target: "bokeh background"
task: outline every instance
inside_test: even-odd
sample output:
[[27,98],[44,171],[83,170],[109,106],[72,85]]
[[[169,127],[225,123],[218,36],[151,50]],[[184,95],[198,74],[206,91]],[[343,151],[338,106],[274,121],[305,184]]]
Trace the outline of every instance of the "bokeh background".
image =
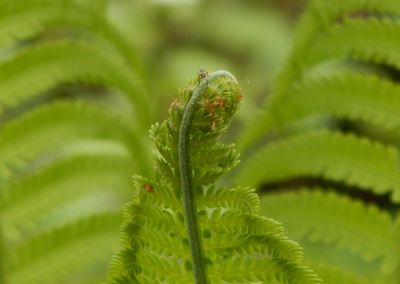
[[[150,176],[154,173],[152,158],[152,145],[147,133],[150,125],[167,117],[169,106],[182,87],[201,69],[212,71],[225,68],[236,76],[243,89],[243,104],[224,140],[236,142],[269,100],[277,73],[283,68],[292,46],[295,27],[307,1],[299,0],[108,0],[0,0],[0,284],[71,284],[101,283],[105,281],[110,259],[121,246],[119,229],[124,205],[131,200],[133,193],[131,178],[135,173]],[[324,238],[311,232],[304,243],[313,256],[305,262],[326,264],[325,274],[346,283],[382,283],[372,278],[379,274],[383,257],[375,246],[376,258],[357,249],[357,240],[353,238],[350,249],[335,239]],[[342,180],[335,182],[319,177],[259,183],[257,190],[262,194],[273,193],[301,186],[335,187],[329,198],[346,208],[354,205],[361,219],[366,211],[375,216],[377,221],[390,226],[399,207],[391,201],[388,192],[379,195],[358,186],[350,186]],[[295,133],[321,127],[362,136],[398,148],[399,135],[394,131],[384,131],[375,125],[347,119],[313,117],[296,125]],[[378,75],[397,83],[400,77],[395,68],[381,64],[367,64],[345,57],[308,72],[317,78],[344,70]],[[391,231],[387,233],[384,228],[370,238],[386,244],[386,236],[391,239],[384,253],[399,251]],[[343,236],[352,231],[343,224],[336,224],[336,214],[326,222],[344,229]],[[290,204],[291,196],[285,204],[290,206],[289,219],[296,220],[296,204]],[[243,153],[243,161],[263,145],[257,143]],[[235,170],[221,179],[221,184],[232,184],[235,177]],[[272,137],[262,137],[264,142],[285,137],[285,132]],[[396,283],[396,274],[387,273],[384,278]],[[283,214],[278,200],[275,207],[277,214]],[[319,199],[317,195],[314,210],[319,211]],[[369,15],[359,14],[354,16],[367,19]],[[346,212],[341,212],[341,220],[346,219]],[[352,204],[349,197],[361,201]],[[400,268],[388,267],[397,273]],[[362,242],[370,243],[367,235]],[[376,205],[372,210],[366,204]],[[307,211],[307,203],[301,210]]]
[[241,83],[246,97],[239,117],[244,120],[254,115],[254,110],[259,103],[266,100],[275,74],[290,49],[293,26],[304,4],[302,1],[187,1],[115,1],[110,4],[108,11],[109,18],[123,33],[140,55],[148,80],[150,91],[159,98],[159,115],[165,115],[169,103],[179,88],[183,86],[188,80],[188,75],[194,76],[200,68],[207,70],[227,69],[237,76]]

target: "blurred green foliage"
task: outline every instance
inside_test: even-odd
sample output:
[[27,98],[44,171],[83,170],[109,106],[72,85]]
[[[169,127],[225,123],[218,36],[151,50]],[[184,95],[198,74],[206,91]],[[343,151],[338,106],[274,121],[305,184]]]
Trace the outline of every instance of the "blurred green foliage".
[[[243,186],[251,180],[263,195],[262,212],[283,222],[292,237],[304,246],[306,262],[324,276],[326,283],[398,283],[398,258],[400,230],[399,204],[386,193],[400,188],[398,171],[399,139],[397,110],[399,89],[399,0],[381,0],[315,1],[301,25],[305,32],[298,37],[292,35],[305,0],[268,1],[228,0],[0,0],[0,226],[0,284],[47,283],[98,283],[104,280],[110,256],[119,248],[118,231],[123,204],[131,200],[132,192],[130,177],[134,174],[150,175],[153,171],[148,129],[153,122],[165,120],[171,103],[181,87],[201,68],[208,70],[227,69],[236,75],[243,90],[244,102],[225,139],[231,142],[240,139],[243,153],[240,171],[244,171]],[[339,18],[328,18],[347,6],[370,7],[374,13],[358,9],[349,16],[350,24]],[[295,135],[323,128],[333,132],[303,136],[313,138],[316,146],[311,149]],[[276,90],[285,92],[269,112],[270,99]],[[260,158],[255,169],[247,165],[253,153]],[[238,175],[235,171],[221,182],[230,185]],[[277,164],[268,164],[263,157],[275,157]],[[311,35],[310,44],[304,48],[304,39]],[[307,177],[299,178],[295,175],[306,170]],[[366,98],[364,106],[359,104],[359,98]],[[366,84],[364,75],[373,76]],[[305,156],[300,161],[296,160],[297,154]],[[376,155],[379,165],[369,155]],[[308,99],[303,105],[300,95]],[[260,120],[260,112],[268,115]],[[262,157],[261,147],[267,149]],[[280,174],[289,170],[288,176]],[[268,170],[268,176],[260,170]]]
[[246,97],[239,116],[241,120],[246,120],[253,115],[257,104],[266,100],[271,87],[271,83],[278,68],[282,63],[290,47],[292,19],[282,11],[258,1],[134,1],[122,0],[110,3],[110,17],[125,35],[137,48],[144,59],[148,78],[157,78],[152,80],[150,86],[152,93],[161,100],[158,114],[164,114],[156,119],[164,117],[168,108],[168,104],[175,95],[174,91],[186,83],[189,74],[195,74],[201,68],[208,70],[224,69],[232,71],[239,79]]

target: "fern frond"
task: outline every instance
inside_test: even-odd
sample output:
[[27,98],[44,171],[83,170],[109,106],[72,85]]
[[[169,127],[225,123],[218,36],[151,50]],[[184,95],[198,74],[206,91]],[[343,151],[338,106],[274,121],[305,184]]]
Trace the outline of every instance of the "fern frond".
[[87,34],[98,46],[102,45],[107,49],[111,48],[121,55],[137,74],[135,78],[142,80],[140,61],[132,48],[118,31],[109,23],[104,15],[99,16],[97,9],[92,8],[101,5],[98,0],[91,4],[70,0],[57,0],[53,1],[43,0],[33,0],[25,3],[15,1],[11,5],[9,1],[1,1],[0,28],[0,46],[6,46],[15,43],[16,39],[32,38],[48,31],[60,29],[71,31],[76,35]]
[[111,55],[95,46],[81,43],[61,42],[45,44],[27,50],[2,63],[0,70],[0,110],[6,108],[12,107],[34,96],[38,96],[61,83],[70,82],[76,82],[95,83],[104,85],[110,88],[114,88],[124,95],[131,104],[131,108],[137,113],[136,118],[137,122],[142,126],[147,124],[149,113],[149,104],[144,92],[143,88],[138,81],[135,81],[135,74],[128,68],[122,64]]
[[400,13],[400,5],[398,1],[394,0],[385,0],[381,1],[367,0],[350,0],[348,1],[338,1],[334,2],[328,1],[320,2],[322,1],[312,1],[308,9],[307,17],[311,17],[320,21],[319,25],[314,23],[313,25],[315,29],[321,32],[325,30],[330,24],[334,23],[338,20],[348,16],[355,12],[366,12],[373,13],[374,16],[379,17],[390,17],[399,13]]
[[[390,215],[371,205],[367,206],[361,203],[339,195],[333,192],[323,192],[319,189],[312,191],[306,190],[267,195],[261,200],[261,212],[282,221],[287,229],[290,236],[305,245],[306,261],[309,257],[309,263],[328,263],[341,270],[357,274],[362,277],[365,269],[358,271],[357,265],[349,258],[340,257],[335,263],[333,255],[340,250],[359,255],[361,260],[367,263],[378,263],[379,270],[374,272],[387,275],[393,272],[399,264],[400,247],[393,233],[393,221]],[[332,258],[316,258],[322,254],[322,247],[319,247],[318,243],[325,245],[328,253],[332,254]],[[335,282],[339,284],[348,282]]]
[[229,189],[216,187],[214,184],[218,177],[238,163],[238,155],[231,145],[218,144],[216,140],[227,128],[241,98],[240,90],[235,78],[225,71],[218,71],[192,80],[182,92],[180,97],[171,104],[169,118],[161,124],[152,126],[151,135],[157,147],[157,178],[153,180],[135,176],[135,199],[126,207],[123,233],[125,242],[123,250],[116,256],[111,266],[109,283],[192,283],[223,282],[232,283],[267,282],[286,283],[319,283],[319,278],[310,270],[302,265],[302,250],[296,243],[288,240],[281,225],[277,221],[257,215],[258,197],[251,189],[240,187]]
[[[222,267],[217,271],[222,277],[213,280],[217,282],[221,280],[228,283],[246,283],[259,282],[262,278],[264,283],[274,283],[278,281],[277,283],[294,283],[298,284],[319,283],[319,278],[313,275],[313,271],[301,266],[295,265],[282,261],[277,266],[267,255],[263,258],[258,256],[256,260],[255,259],[242,261],[240,259],[232,260],[232,258],[222,259],[218,263],[218,267]],[[254,255],[262,254],[266,255],[266,252],[261,249],[254,252]],[[231,250],[229,253],[233,253]]]
[[331,59],[337,57],[341,59],[352,58],[362,61],[392,66],[399,70],[400,66],[400,56],[398,51],[400,46],[400,40],[398,36],[400,32],[400,24],[397,20],[388,20],[390,19],[380,20],[372,18],[370,19],[364,19],[346,20],[341,24],[337,24],[327,29],[325,33],[315,38],[305,58],[303,59],[302,64],[307,65],[329,58]]
[[241,187],[236,188],[232,189],[220,189],[214,186],[211,186],[207,188],[206,187],[202,201],[210,207],[221,208],[230,208],[230,210],[237,210],[241,212],[247,212],[251,214],[257,213],[259,209],[259,200],[258,196],[254,193],[254,189]]
[[127,196],[129,183],[126,182],[126,177],[130,175],[132,170],[132,161],[126,156],[119,156],[103,154],[96,156],[80,156],[68,158],[49,165],[25,177],[13,181],[1,188],[1,192],[0,204],[5,238],[12,241],[13,243],[17,243],[33,233],[36,234],[43,230],[42,226],[52,218],[53,212],[65,204],[79,199],[87,195],[92,196],[106,192],[113,195],[117,206],[121,204],[123,200],[122,196]]
[[[266,182],[278,182],[297,177],[317,177],[373,191],[379,194],[391,193],[392,202],[400,202],[399,152],[397,148],[360,137],[356,134],[342,134],[332,130],[312,131],[322,124],[302,124],[309,119],[331,117],[349,120],[357,126],[360,120],[396,133],[399,129],[397,105],[398,82],[391,77],[391,71],[400,69],[399,36],[400,2],[395,0],[375,1],[371,0],[324,1],[311,1],[298,27],[293,48],[286,64],[276,79],[273,92],[261,113],[252,120],[239,139],[239,149],[247,149],[263,137],[268,137],[268,145],[254,151],[241,168],[237,181],[255,186]],[[400,256],[396,227],[388,214],[332,193],[309,192],[267,195],[262,202],[262,212],[281,220],[287,226],[289,234],[305,248],[305,264],[316,267],[326,283],[366,283],[371,284],[398,283]],[[364,74],[364,65],[369,73],[379,72],[379,77]],[[299,123],[306,132],[298,135]],[[289,138],[279,141],[273,140],[283,135]],[[328,73],[328,78],[321,77],[321,70]]]
[[101,110],[101,109],[87,105],[75,103],[58,103],[39,108],[15,120],[6,123],[0,130],[0,135],[2,139],[0,142],[0,173],[5,178],[10,175],[13,170],[18,169],[30,162],[35,161],[41,154],[46,153],[49,155],[59,155],[60,149],[75,142],[94,141],[117,141],[125,147],[138,162],[136,166],[145,171],[150,169],[146,162],[147,147],[142,143],[136,130],[120,117]]
[[[399,24],[395,17],[400,13],[400,4],[395,0],[376,1],[372,0],[350,0],[348,1],[312,1],[299,23],[294,44],[287,63],[276,79],[273,93],[261,112],[252,120],[242,133],[238,143],[240,150],[248,148],[259,139],[269,133],[273,125],[275,116],[289,111],[280,108],[281,103],[291,94],[292,90],[298,83],[302,84],[312,64],[325,62],[335,59],[353,59],[364,62],[371,63],[387,64],[398,69],[400,60],[398,53],[400,43],[398,40]],[[351,15],[360,12],[371,12],[373,16],[360,19],[351,19]]]
[[[380,284],[379,280],[369,278],[362,275],[358,275],[354,273],[335,267],[331,264],[324,264],[326,265],[313,263],[312,261],[307,262],[314,267],[317,272],[319,276],[323,279],[324,283],[329,284],[343,283],[350,284]],[[384,282],[388,284],[392,282],[390,282]]]
[[[0,282],[3,284],[3,270],[6,284],[37,283],[90,283],[103,281],[105,268],[111,251],[118,249],[116,238],[119,219],[116,215],[92,216],[101,212],[114,211],[127,197],[126,177],[131,175],[133,170],[145,173],[150,171],[147,146],[142,139],[141,130],[148,127],[151,110],[138,61],[133,48],[106,19],[106,1],[44,0],[20,1],[0,1],[0,45],[2,52],[0,63],[0,217]],[[70,83],[87,86],[102,86],[110,93],[123,96],[123,100],[114,100],[106,107],[95,107],[83,103],[59,102],[53,103],[48,94]],[[112,110],[121,101],[124,105],[121,113],[117,114]],[[66,227],[55,230],[59,225],[74,221]],[[76,221],[79,217],[91,216],[85,220]],[[2,251],[4,243],[6,251]]]
[[361,75],[348,73],[340,76],[336,75],[331,77],[314,80],[307,80],[294,86],[285,98],[274,105],[274,107],[283,111],[277,112],[269,111],[269,119],[265,121],[269,127],[269,131],[276,129],[281,129],[285,127],[309,117],[330,115],[339,118],[346,118],[352,120],[361,120],[378,125],[390,130],[396,130],[400,129],[400,119],[398,113],[400,113],[400,86],[388,80],[382,79],[372,75]]
[[[12,254],[10,260],[6,263],[9,274],[7,279],[9,284],[40,283],[85,283],[84,281],[80,282],[79,275],[85,268],[95,267],[94,264],[104,266],[108,257],[111,255],[112,251],[118,248],[118,238],[119,214],[106,214],[104,215],[94,216],[54,230],[46,233],[16,248]],[[95,269],[94,273],[101,274],[101,271]]]
[[279,87],[283,87],[281,79],[285,78],[294,81],[299,74],[300,70],[295,68],[297,63],[300,63],[302,56],[309,53],[309,49],[314,43],[315,38],[326,33],[326,31],[340,21],[350,18],[352,14],[360,12],[370,13],[377,18],[390,18],[395,15],[400,13],[400,6],[397,0],[385,0],[381,1],[367,0],[331,1],[324,1],[312,0],[309,4],[298,25],[292,50],[286,68],[281,72],[281,77],[278,81]]
[[399,153],[394,147],[388,146],[349,134],[342,134],[338,132],[322,131],[315,131],[295,136],[282,141],[273,143],[266,146],[243,163],[244,164],[237,176],[237,181],[254,186],[263,182],[273,182],[295,177],[318,176],[352,185],[356,185],[364,189],[369,189],[379,194],[391,192],[393,201],[400,201]]

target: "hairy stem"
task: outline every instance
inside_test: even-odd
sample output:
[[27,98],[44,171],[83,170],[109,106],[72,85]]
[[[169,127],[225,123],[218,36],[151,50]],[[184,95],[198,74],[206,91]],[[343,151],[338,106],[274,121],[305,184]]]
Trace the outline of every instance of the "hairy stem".
[[196,284],[207,284],[207,276],[204,269],[202,248],[199,234],[199,230],[197,220],[197,211],[194,192],[190,153],[190,131],[196,105],[206,91],[210,82],[221,77],[230,77],[236,81],[235,77],[231,73],[222,70],[214,72],[203,78],[199,85],[194,91],[185,109],[179,131],[179,140],[178,144],[179,160],[179,164],[181,176],[181,187],[183,198],[183,203],[186,226],[192,257],[192,264]]

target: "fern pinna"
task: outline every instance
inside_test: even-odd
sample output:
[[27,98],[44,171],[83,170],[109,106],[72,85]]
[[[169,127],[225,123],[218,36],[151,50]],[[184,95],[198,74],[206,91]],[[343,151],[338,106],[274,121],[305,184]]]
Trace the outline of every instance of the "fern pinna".
[[[281,221],[288,230],[288,234],[303,246],[306,256],[305,263],[313,267],[327,284],[346,283],[380,284],[399,283],[400,267],[400,248],[398,235],[400,192],[399,108],[400,34],[400,0],[311,0],[298,25],[293,47],[286,64],[278,75],[273,90],[261,114],[245,128],[238,145],[244,151],[254,145],[250,155],[246,156],[236,177],[236,182],[270,189],[262,199],[261,211]],[[372,200],[386,205],[379,209],[374,205],[354,201],[353,197]],[[257,142],[262,140],[265,144],[261,146]]]
[[172,102],[167,120],[162,123],[153,125],[150,132],[156,147],[156,179],[150,179],[139,176],[134,176],[135,195],[134,200],[126,206],[125,221],[123,228],[125,247],[118,255],[111,266],[109,283],[210,283],[248,283],[252,282],[275,283],[319,283],[318,277],[310,270],[302,265],[302,252],[300,247],[285,236],[282,226],[274,220],[258,215],[259,199],[252,189],[246,187],[224,188],[214,184],[218,178],[238,164],[239,156],[232,145],[228,145],[217,142],[221,134],[225,132],[242,98],[240,88],[235,78],[227,71],[218,71],[208,74],[203,73],[189,82],[188,86],[181,91],[180,97]]
[[80,1],[72,0],[0,0],[0,131],[0,284],[43,284],[64,283],[85,284],[102,282],[107,270],[109,259],[114,251],[119,249],[118,233],[121,206],[129,199],[129,177],[133,171],[144,173],[151,171],[147,144],[142,140],[150,123],[151,112],[146,89],[133,47],[107,17],[107,1],[99,0]]

